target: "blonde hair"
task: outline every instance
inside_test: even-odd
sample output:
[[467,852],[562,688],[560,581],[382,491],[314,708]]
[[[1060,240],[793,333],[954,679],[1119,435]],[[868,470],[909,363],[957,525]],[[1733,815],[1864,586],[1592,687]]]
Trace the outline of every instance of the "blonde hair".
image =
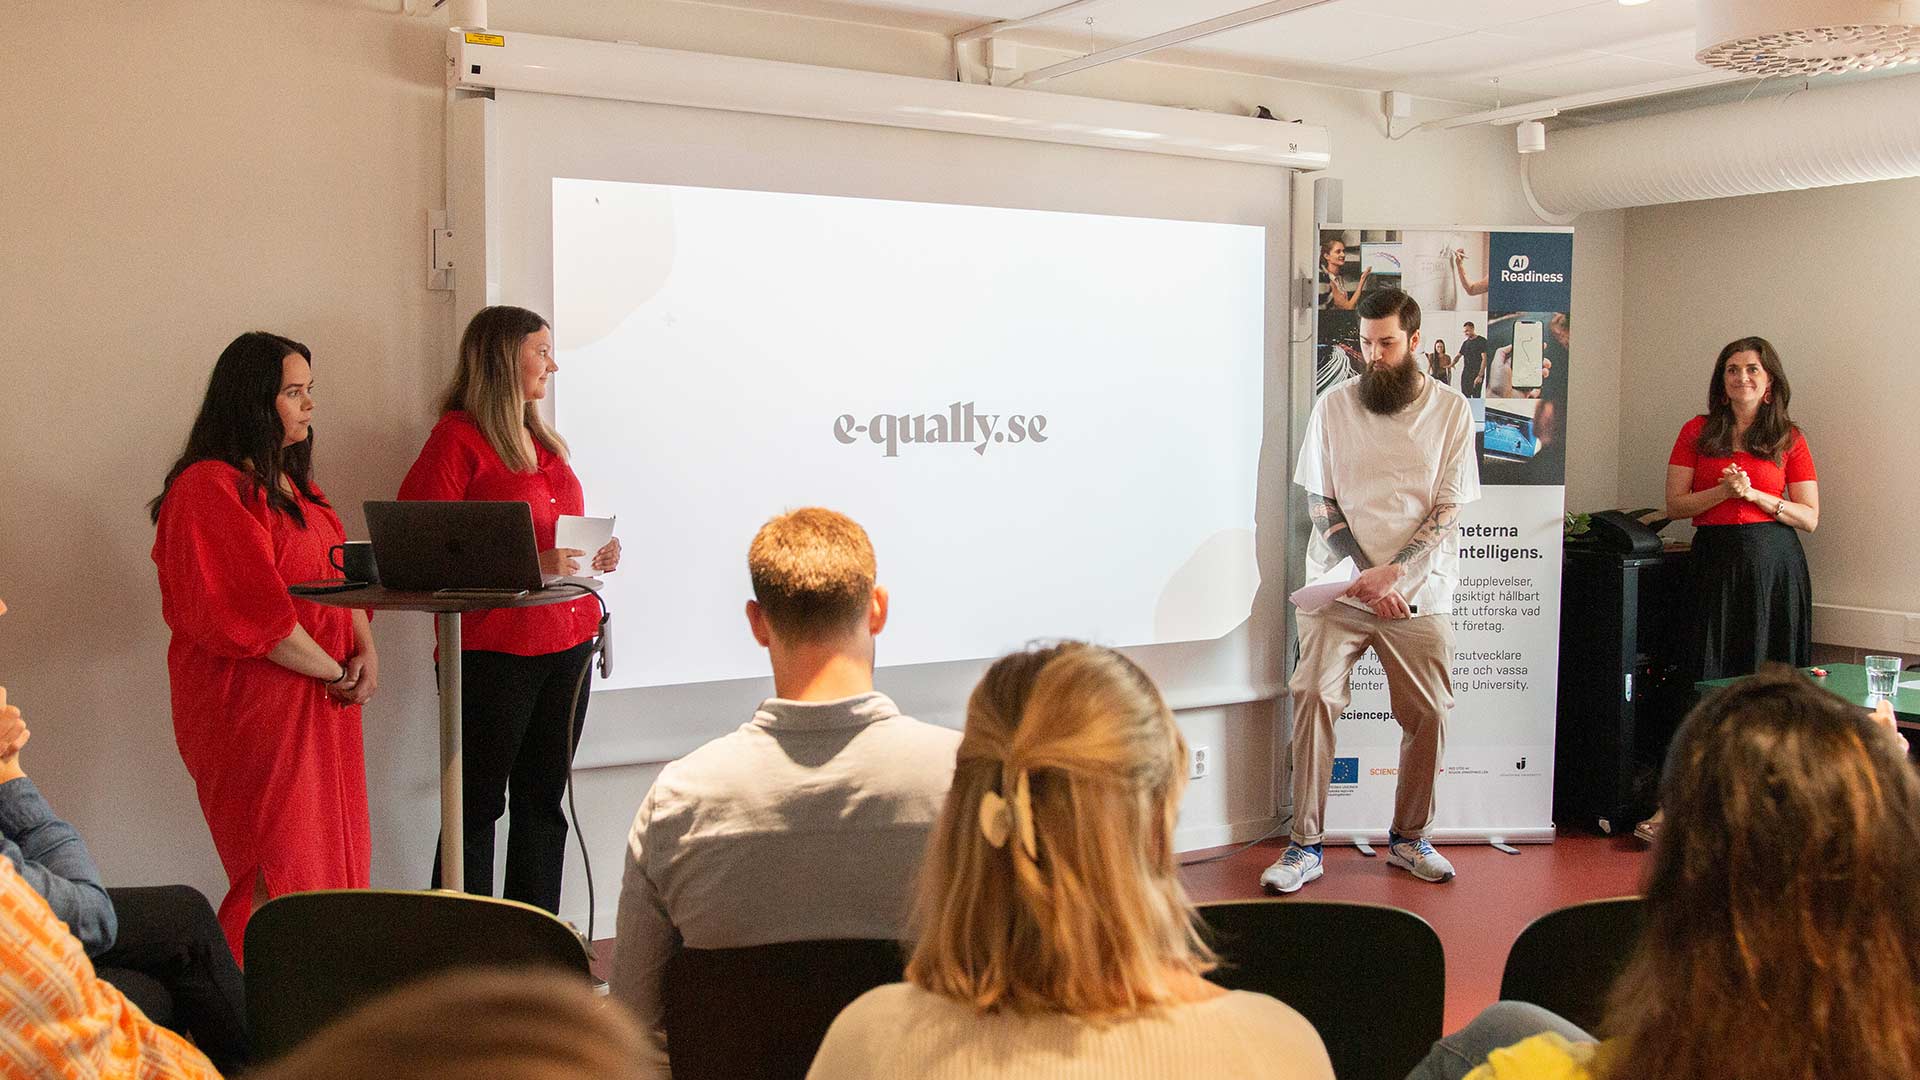
[[444,399],[442,411],[465,411],[510,471],[532,473],[538,465],[526,452],[518,433],[524,428],[536,441],[564,460],[570,455],[566,442],[541,416],[534,402],[525,399],[517,353],[527,337],[550,326],[543,317],[527,309],[503,305],[484,308],[474,316],[463,332],[454,379]]
[[918,943],[906,971],[909,983],[990,1010],[1100,1017],[1127,1014],[1178,1000],[1176,978],[1211,971],[1215,960],[1196,929],[1196,916],[1178,880],[1171,839],[1184,780],[1185,743],[1155,685],[1134,663],[1112,649],[1065,641],[1012,653],[993,664],[970,696],[954,778],[923,867],[915,916]]
[[845,515],[824,508],[808,507],[787,512],[768,521],[754,536],[748,554],[748,567],[754,595],[771,625],[785,637],[814,638],[842,632],[865,612],[872,597],[877,569],[873,547],[864,529]]
[[267,1080],[533,1080],[638,1080],[644,1042],[639,1026],[624,1009],[596,997],[579,977],[542,969],[473,968],[432,976],[385,994],[330,1025],[277,1062],[250,1075]]

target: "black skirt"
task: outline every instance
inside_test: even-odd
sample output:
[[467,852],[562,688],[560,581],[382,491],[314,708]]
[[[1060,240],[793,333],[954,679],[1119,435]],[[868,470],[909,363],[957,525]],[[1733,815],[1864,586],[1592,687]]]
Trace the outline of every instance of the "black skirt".
[[1754,673],[1764,662],[1777,661],[1798,667],[1811,664],[1811,585],[1805,556],[1796,529],[1781,523],[1765,522],[1734,525],[1701,526],[1693,539],[1689,570],[1695,618],[1693,673],[1700,679],[1727,678]]

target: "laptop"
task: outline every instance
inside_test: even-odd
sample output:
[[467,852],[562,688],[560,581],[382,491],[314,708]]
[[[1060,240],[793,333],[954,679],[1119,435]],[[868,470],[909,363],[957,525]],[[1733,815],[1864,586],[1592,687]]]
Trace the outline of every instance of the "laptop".
[[397,591],[521,594],[571,579],[541,573],[530,507],[523,501],[366,501],[363,506],[382,586]]

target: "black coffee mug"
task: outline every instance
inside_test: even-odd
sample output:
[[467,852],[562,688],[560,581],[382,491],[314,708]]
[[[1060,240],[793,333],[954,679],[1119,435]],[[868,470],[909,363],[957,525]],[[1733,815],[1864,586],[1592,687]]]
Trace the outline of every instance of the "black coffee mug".
[[347,580],[372,584],[378,582],[377,566],[374,557],[371,541],[347,541],[342,544],[334,545],[329,552],[329,561],[333,568],[341,573]]

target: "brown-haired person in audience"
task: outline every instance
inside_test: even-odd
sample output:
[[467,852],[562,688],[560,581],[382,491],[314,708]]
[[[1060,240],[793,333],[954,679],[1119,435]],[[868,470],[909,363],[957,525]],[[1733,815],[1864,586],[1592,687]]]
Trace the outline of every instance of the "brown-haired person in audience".
[[915,875],[952,776],[960,733],[907,717],[873,685],[875,638],[887,625],[891,597],[876,581],[877,563],[867,532],[841,513],[805,507],[771,519],[753,537],[746,560],[754,598],[746,603],[746,626],[771,659],[775,696],[760,703],[747,723],[664,767],[635,815],[620,897],[611,990],[649,1030],[647,1073],[668,1076],[661,987],[664,966],[677,947],[716,949],[824,939],[902,939]]
[[272,1065],[248,1076],[263,1080],[638,1080],[640,1033],[625,1011],[600,999],[579,978],[539,969],[479,968],[441,974],[389,992],[330,1025]]
[[[11,864],[80,942],[99,977],[110,982],[149,1017],[176,1031],[190,1033],[200,1049],[224,1071],[242,1067],[248,1060],[243,983],[214,912],[203,894],[185,885],[107,888],[79,832],[58,816],[25,771],[22,752],[32,735],[21,708],[8,702],[7,688],[0,684],[0,860]],[[8,610],[0,600],[0,616]]]
[[1138,667],[1114,650],[1070,642],[1018,652],[995,662],[971,694],[954,779],[922,869],[914,928],[919,938],[903,983],[879,988],[858,999],[835,1020],[808,1075],[815,1080],[965,1078],[1332,1078],[1330,1062],[1317,1032],[1291,1008],[1263,995],[1225,991],[1203,978],[1214,963],[1178,879],[1171,841],[1184,782],[1185,743],[1156,687]]
[[1654,846],[1645,899],[1647,922],[1635,955],[1612,992],[1598,1042],[1543,1010],[1506,1001],[1491,1008],[1460,1034],[1442,1042],[1412,1080],[1441,1080],[1468,1074],[1475,1080],[1885,1080],[1920,1076],[1920,835],[1920,783],[1884,702],[1873,715],[1832,695],[1779,664],[1712,694],[1687,717],[1669,751],[1662,783],[1667,820]]
[[243,963],[244,928],[252,912],[271,897],[300,890],[367,887],[370,873],[370,832],[360,706],[375,693],[379,665],[367,614],[289,596],[289,584],[335,576],[328,550],[345,539],[342,524],[313,477],[315,382],[307,346],[277,335],[253,331],[234,338],[216,361],[185,449],[167,473],[161,493],[149,504],[163,617],[172,634],[167,656],[174,734],[230,884],[218,912],[233,955]]
[[[1685,423],[1671,452],[1666,481],[1666,512],[1669,519],[1691,518],[1696,527],[1688,566],[1693,619],[1683,671],[1689,681],[1748,675],[1770,660],[1803,667],[1811,663],[1811,577],[1798,533],[1815,531],[1820,514],[1816,471],[1805,438],[1789,414],[1791,391],[1779,354],[1765,338],[1747,336],[1724,345],[1714,364],[1708,387],[1708,412]],[[1635,830],[1642,839],[1651,840],[1660,823],[1659,815]]]
[[[462,614],[462,751],[464,884],[466,892],[493,895],[495,826],[503,812],[510,816],[502,896],[558,912],[568,824],[561,806],[589,701],[588,669],[600,608],[590,596],[569,602]],[[568,446],[537,409],[556,371],[552,330],[543,316],[519,307],[493,306],[476,313],[462,335],[458,360],[437,423],[399,489],[402,500],[475,500],[524,502],[529,506],[543,575],[609,573],[618,567],[621,550],[617,537],[593,553],[555,546],[558,517],[585,514],[585,493],[569,462]],[[436,853],[431,882],[439,887],[440,861]]]

